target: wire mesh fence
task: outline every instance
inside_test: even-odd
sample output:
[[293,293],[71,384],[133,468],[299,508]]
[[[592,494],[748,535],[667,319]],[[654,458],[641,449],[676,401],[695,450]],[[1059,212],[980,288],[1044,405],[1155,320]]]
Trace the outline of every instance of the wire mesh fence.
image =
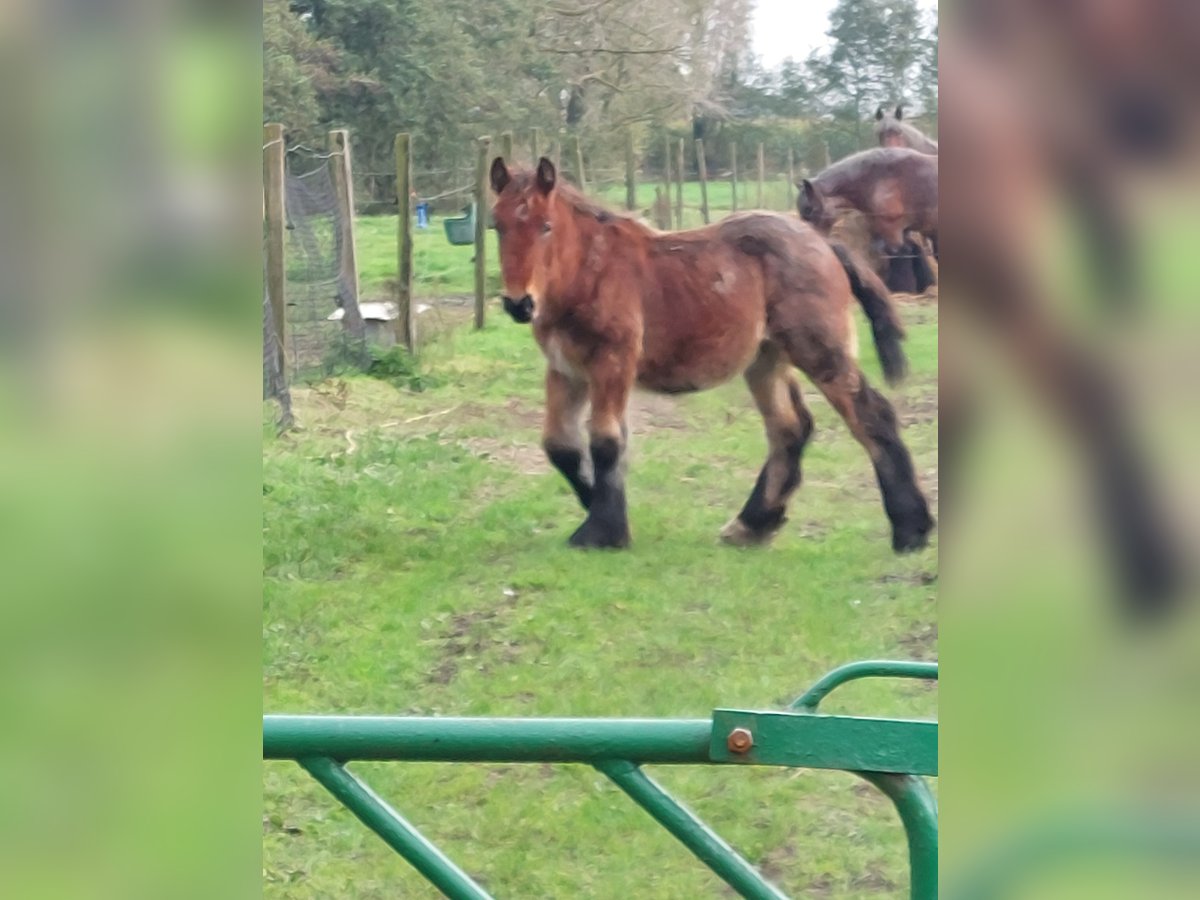
[[345,241],[349,230],[348,212],[334,183],[328,158],[332,156],[290,154],[285,186],[287,244],[286,251],[286,320],[288,331],[285,360],[289,380],[325,377],[347,369],[364,370],[371,363],[364,325],[357,304],[354,273],[347,270]]
[[277,406],[276,427],[280,432],[291,427],[293,423],[290,391],[286,374],[282,339],[276,330],[266,275],[266,252],[264,246],[263,332],[263,401],[273,401]]

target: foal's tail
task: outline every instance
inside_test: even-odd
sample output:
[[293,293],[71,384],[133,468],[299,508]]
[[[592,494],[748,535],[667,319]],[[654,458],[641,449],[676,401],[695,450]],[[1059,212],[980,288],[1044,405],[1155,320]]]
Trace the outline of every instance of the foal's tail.
[[907,375],[908,365],[901,343],[905,332],[888,290],[876,274],[844,245],[830,242],[831,247],[841,263],[849,279],[852,292],[861,305],[871,324],[874,340],[885,378],[889,384],[895,385]]

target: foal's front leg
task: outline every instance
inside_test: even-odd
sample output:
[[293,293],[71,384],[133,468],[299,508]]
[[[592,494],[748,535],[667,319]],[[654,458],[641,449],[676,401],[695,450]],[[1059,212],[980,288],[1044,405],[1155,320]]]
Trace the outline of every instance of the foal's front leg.
[[588,387],[586,381],[569,377],[553,369],[548,369],[546,376],[546,415],[543,431],[543,447],[549,460],[564,476],[574,491],[585,510],[591,506],[593,491],[593,478],[582,426],[582,414],[588,398]]
[[627,432],[624,424],[626,409],[634,378],[632,365],[627,367],[609,360],[594,367],[588,372],[592,413],[589,431],[591,456],[594,478],[587,518],[571,537],[569,543],[577,547],[622,548],[630,544],[624,481],[626,462]]

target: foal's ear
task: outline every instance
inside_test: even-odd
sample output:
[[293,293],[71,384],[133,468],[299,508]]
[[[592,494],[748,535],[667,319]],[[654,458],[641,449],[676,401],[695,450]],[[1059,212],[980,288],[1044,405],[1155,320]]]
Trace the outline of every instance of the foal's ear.
[[820,203],[821,199],[819,191],[809,179],[802,179],[799,186],[805,199],[811,204],[816,205]]
[[897,120],[901,120],[903,115],[903,106],[898,104],[895,110],[894,117]]
[[536,175],[538,188],[544,194],[549,194],[554,187],[556,182],[556,171],[553,162],[545,157],[541,157],[538,163]]
[[490,172],[490,181],[493,191],[498,194],[508,185],[511,180],[511,176],[505,163],[503,157],[498,156],[493,161]]
[[881,104],[877,109],[874,118],[878,121],[883,119],[884,115],[884,109]]

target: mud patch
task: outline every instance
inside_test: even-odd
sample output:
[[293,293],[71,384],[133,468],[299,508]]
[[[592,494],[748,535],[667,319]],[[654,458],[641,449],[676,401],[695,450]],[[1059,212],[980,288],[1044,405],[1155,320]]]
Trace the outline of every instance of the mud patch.
[[489,608],[454,614],[435,640],[441,644],[438,659],[425,681],[430,684],[446,685],[451,683],[464,668],[473,668],[485,674],[496,666],[512,663],[518,658],[520,647],[517,643],[497,636],[506,617],[517,605],[519,596],[514,591],[505,600]]
[[[456,420],[503,417],[505,424],[521,432],[520,436],[505,438],[475,436],[463,438],[458,442],[476,456],[501,465],[522,475],[542,475],[554,472],[540,445],[539,435],[544,412],[521,400],[508,400],[500,409],[475,403],[464,404],[455,416]],[[628,411],[631,432],[635,438],[659,430],[682,430],[692,427],[680,413],[676,401],[666,396],[637,392],[631,398]]]
[[897,891],[899,887],[896,882],[892,880],[876,869],[870,869],[865,873],[855,878],[851,885],[855,895],[867,893],[891,893]]
[[757,864],[760,871],[765,878],[775,884],[781,883],[793,868],[799,857],[799,853],[795,844],[790,840],[785,844],[771,849],[764,854]]
[[474,455],[482,459],[499,464],[514,472],[524,475],[540,475],[550,473],[552,470],[540,446],[534,443],[521,442],[487,437],[472,437],[462,439],[459,443]]
[[898,398],[895,404],[902,427],[932,423],[938,420],[938,399],[935,385],[931,394],[924,392],[914,397]]
[[[907,634],[900,637],[898,643],[906,652],[907,657],[915,659],[934,660],[937,656],[938,628],[937,623],[933,622],[918,627]],[[931,687],[933,682],[928,682],[927,686]]]
[[937,573],[931,572],[922,572],[902,575],[892,574],[887,574],[880,577],[877,581],[882,584],[901,583],[915,585],[930,585],[936,583],[938,579]]
[[630,399],[628,414],[631,429],[636,433],[644,433],[660,429],[685,429],[689,427],[688,421],[680,414],[678,403],[669,396],[636,391]]

